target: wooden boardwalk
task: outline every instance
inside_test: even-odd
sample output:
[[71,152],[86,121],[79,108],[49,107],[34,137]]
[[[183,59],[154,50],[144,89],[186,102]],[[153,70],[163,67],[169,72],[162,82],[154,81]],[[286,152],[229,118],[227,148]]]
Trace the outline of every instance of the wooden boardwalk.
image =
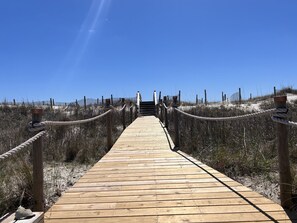
[[280,206],[247,188],[209,167],[183,153],[171,151],[169,142],[164,130],[156,117],[149,116],[136,119],[124,132],[107,155],[103,158],[92,168],[70,189],[62,196],[59,200],[45,215],[45,223],[62,222],[139,223],[204,222],[292,222]]

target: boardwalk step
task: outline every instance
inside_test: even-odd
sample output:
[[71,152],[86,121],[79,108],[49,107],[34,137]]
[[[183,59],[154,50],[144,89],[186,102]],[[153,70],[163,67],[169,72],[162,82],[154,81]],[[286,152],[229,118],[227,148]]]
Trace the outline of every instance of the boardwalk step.
[[140,102],[140,115],[143,116],[151,115],[155,115],[156,113],[155,103],[152,101],[142,101],[144,102]]

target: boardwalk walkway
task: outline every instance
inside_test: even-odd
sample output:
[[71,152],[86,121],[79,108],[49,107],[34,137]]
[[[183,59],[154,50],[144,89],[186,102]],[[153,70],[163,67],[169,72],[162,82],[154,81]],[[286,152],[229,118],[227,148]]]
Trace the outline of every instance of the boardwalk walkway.
[[103,158],[69,190],[62,196],[59,200],[45,215],[45,223],[62,222],[139,223],[202,222],[291,222],[280,206],[234,181],[222,174],[181,152],[171,152],[165,132],[158,120],[152,116],[137,119],[126,129],[107,155]]

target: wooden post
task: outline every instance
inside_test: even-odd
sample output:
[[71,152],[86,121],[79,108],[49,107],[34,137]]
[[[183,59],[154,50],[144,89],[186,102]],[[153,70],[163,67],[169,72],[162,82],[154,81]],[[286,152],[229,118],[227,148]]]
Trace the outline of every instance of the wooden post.
[[204,102],[206,106],[207,104],[207,92],[205,88],[204,93]]
[[179,90],[178,101],[178,105],[180,105],[181,101],[181,90]]
[[243,103],[242,102],[241,92],[241,88],[239,88],[239,104]]
[[133,121],[133,108],[131,100],[130,102],[130,123],[134,122]]
[[138,115],[138,106],[136,104],[135,109],[134,119],[137,119]]
[[[126,127],[125,112],[126,109],[124,108],[122,111],[122,119],[123,129],[127,128]],[[122,108],[125,106],[125,100],[123,97],[121,100]]]
[[[279,166],[280,184],[280,194],[281,204],[283,208],[291,208],[292,206],[292,179],[291,175],[289,158],[288,141],[288,132],[287,127],[285,124],[277,123],[277,131],[278,153]],[[274,101],[276,108],[287,108],[286,104],[287,98],[286,96],[276,96],[275,98],[274,96]]]
[[[107,136],[107,149],[110,150],[112,146],[112,112],[113,111],[109,112],[110,113],[106,115],[106,120]],[[105,107],[106,105],[106,110],[109,110],[110,108],[110,99],[106,99],[105,102],[106,102]]]
[[159,101],[159,103],[161,112],[160,115],[160,120],[163,124],[163,122],[164,118],[163,120],[164,112],[164,108],[163,103],[161,98]]
[[87,103],[86,96],[84,96],[84,108],[85,112],[87,108]]
[[[168,130],[168,113],[167,108],[163,107],[166,109],[164,109],[165,117],[165,126]],[[167,107],[167,98],[165,95],[163,98],[163,102]]]
[[175,142],[174,142],[176,147],[179,147],[179,134],[178,121],[178,117],[177,106],[178,108],[177,101],[177,96],[173,96],[173,101],[174,117],[174,122],[175,138]]
[[[39,211],[43,212],[44,210],[44,205],[43,184],[43,160],[42,141],[42,137],[40,137],[40,138],[33,142],[33,185],[32,190],[33,188],[34,207],[33,210],[35,211]],[[43,113],[43,109],[33,109],[31,110],[32,116],[32,124],[41,122]]]
[[277,94],[276,87],[274,85],[274,96],[278,95]]

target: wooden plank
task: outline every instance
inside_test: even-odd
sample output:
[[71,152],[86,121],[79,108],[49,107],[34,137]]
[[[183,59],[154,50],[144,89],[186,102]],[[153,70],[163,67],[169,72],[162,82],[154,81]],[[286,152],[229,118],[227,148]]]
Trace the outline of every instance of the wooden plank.
[[[95,192],[90,192],[88,193],[67,193],[63,195],[63,199],[58,200],[57,204],[75,204],[94,203],[117,202],[135,202],[142,201],[140,202],[149,201],[170,201],[179,200],[177,201],[194,199],[198,202],[201,200],[206,200],[210,201],[210,200],[215,198],[224,200],[225,199],[235,199],[239,198],[237,194],[227,192],[207,193],[195,194],[191,193],[185,194],[181,194],[151,195],[138,195],[116,196],[118,195],[113,196],[97,197]],[[253,201],[253,199],[262,199],[266,200],[271,201],[254,192],[241,192],[246,199]]]
[[[279,211],[281,212],[274,212],[272,217],[270,218],[265,215],[261,213],[229,213],[217,215],[202,214],[190,215],[179,215],[163,216],[159,216],[158,221],[161,222],[171,223],[182,222],[202,222],[207,223],[234,222],[264,222],[262,221],[269,222],[281,222],[279,221],[287,222],[291,222],[289,218],[286,215],[284,211]],[[268,212],[267,215],[272,214]]]
[[[133,172],[135,173],[125,172],[120,173],[114,172],[105,173],[107,172],[94,173],[90,174],[90,172],[86,173],[83,177],[81,177],[80,181],[85,180],[91,179],[94,180],[99,180],[102,178],[113,178],[117,179],[131,177],[136,178],[140,177],[143,178],[147,177],[150,178],[154,177],[158,178],[167,177],[175,177],[180,178],[178,177],[195,178],[201,178],[205,177],[209,178],[208,174],[204,172],[200,171],[175,171],[173,174],[171,170],[166,172],[158,172],[154,174],[154,176],[153,177],[151,172]],[[216,172],[217,171],[212,171],[211,173],[215,176],[220,177],[224,177],[223,175]]]
[[[85,218],[89,217],[91,218],[114,217],[119,217],[132,216],[136,217],[147,216],[163,216],[186,215],[191,215],[200,214],[204,216],[208,216],[213,215],[212,218],[226,214],[239,214],[243,216],[253,215],[257,215],[263,217],[261,220],[267,220],[270,218],[268,216],[264,215],[260,211],[249,205],[227,205],[229,206],[209,207],[172,207],[168,208],[152,207],[148,208],[114,209],[113,208],[100,210],[91,210],[69,211],[57,211],[46,214],[46,216],[50,216],[50,218],[57,218],[61,219],[68,218]],[[265,213],[269,213],[270,217],[274,216],[283,220],[288,219],[288,218],[282,208],[278,205],[273,206],[265,205],[261,205],[266,208],[264,209]]]
[[[91,186],[100,186],[121,185],[143,185],[162,184],[167,184],[172,183],[176,184],[181,183],[181,184],[186,183],[211,183],[216,182],[222,185],[222,184],[215,179],[213,178],[179,178],[167,177],[163,177],[163,179],[155,179],[154,181],[153,177],[151,178],[139,178],[141,179],[133,178],[129,178],[111,179],[108,183],[108,178],[97,180],[91,181],[90,179],[82,181],[76,184],[75,187]],[[227,178],[221,178],[219,179],[223,182],[230,182],[230,185],[236,183],[230,179],[230,178],[225,177]],[[240,185],[238,182],[236,185]]]
[[[160,194],[158,195],[165,194],[172,194],[197,193],[202,193],[223,192],[232,192],[229,188],[222,186],[221,187],[209,188],[186,188],[178,189],[180,188],[175,189],[175,188],[162,189],[142,190],[144,189],[139,190],[119,191],[102,191],[101,188],[92,187],[80,188],[76,188],[74,187],[69,189],[68,193],[75,192],[97,192],[96,196],[113,196],[117,195],[118,196],[135,195],[144,194],[142,195]],[[243,186],[239,186],[241,187],[233,187],[232,190],[240,192],[245,191],[249,191],[250,189]]]
[[53,219],[49,218],[45,221],[47,222],[52,223],[61,223],[59,222],[68,223],[83,223],[81,222],[88,223],[158,223],[158,216],[151,216],[147,217],[143,216],[141,217],[127,217],[107,218],[102,218],[98,219],[94,218],[84,218],[70,219],[72,218],[66,219]]
[[[198,207],[209,206],[214,206],[218,208],[227,204],[230,205],[248,205],[249,203],[243,199],[236,197],[238,198],[216,199],[211,199],[197,200],[193,199],[185,200],[179,200],[157,201],[136,201],[132,200],[128,201],[123,201],[121,202],[116,199],[112,202],[106,203],[93,203],[89,201],[86,203],[64,204],[57,204],[53,207],[51,211],[72,211],[73,209],[80,210],[101,210],[113,208],[114,209],[130,209],[160,207],[193,207],[200,206]],[[259,198],[251,198],[250,200],[255,206],[261,207],[260,205],[268,204],[271,205],[271,201],[267,199]]]
[[[198,183],[207,182],[217,182],[217,180],[213,178],[210,178],[206,175],[181,175],[177,175],[173,174],[175,175],[152,176],[137,176],[131,177],[133,176],[126,176],[128,177],[123,176],[115,177],[111,175],[105,175],[104,177],[100,176],[99,177],[95,175],[92,179],[91,177],[86,178],[82,178],[79,183],[79,184],[88,183],[95,183],[114,182],[120,182],[151,181],[155,181],[159,183],[165,182],[169,182],[170,180],[174,180],[179,181],[186,180],[189,182],[200,182]],[[234,182],[234,181],[227,177],[217,177],[223,182]]]
[[[171,189],[192,188],[205,188],[222,187],[221,183],[215,182],[210,182],[212,183],[207,182],[203,182],[193,183],[186,183],[188,182],[182,183],[172,183],[174,184],[166,183],[158,183],[156,182],[151,184],[147,184],[135,185],[133,181],[132,181],[130,185],[121,184],[121,181],[117,184],[113,185],[98,185],[98,183],[81,183],[76,185],[75,187],[78,191],[80,189],[78,188],[83,188],[90,187],[102,190],[112,190],[110,191],[119,190],[150,190],[157,189],[155,190],[164,189]],[[236,182],[231,181],[229,185],[235,186],[239,186],[240,184]]]

